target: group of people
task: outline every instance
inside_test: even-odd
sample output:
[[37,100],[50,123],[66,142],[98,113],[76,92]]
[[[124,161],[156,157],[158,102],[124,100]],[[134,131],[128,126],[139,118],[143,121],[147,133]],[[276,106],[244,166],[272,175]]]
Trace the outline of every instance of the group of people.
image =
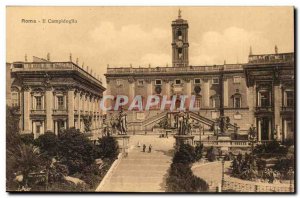
[[[152,145],[150,144],[148,148],[148,152],[151,153],[152,149]],[[143,152],[147,152],[146,151],[147,146],[144,144],[143,145]],[[138,147],[140,147],[140,142],[138,142]]]
[[[148,152],[151,153],[152,147],[151,143],[148,148]],[[146,152],[146,146],[147,145],[143,144],[143,152]]]

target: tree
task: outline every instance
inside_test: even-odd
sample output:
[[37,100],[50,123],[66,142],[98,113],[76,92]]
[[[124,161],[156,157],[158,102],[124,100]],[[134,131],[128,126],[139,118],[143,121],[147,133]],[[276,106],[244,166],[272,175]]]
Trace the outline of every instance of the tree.
[[39,147],[42,154],[47,157],[50,158],[57,156],[58,152],[58,137],[52,132],[46,132],[45,134],[41,135],[35,140],[34,144]]
[[112,160],[116,159],[119,153],[119,147],[117,141],[112,137],[108,136],[104,136],[104,137],[98,139],[98,143],[100,143],[96,146],[97,152],[97,157],[99,157],[103,159],[107,158]]
[[7,156],[9,164],[8,162],[8,167],[13,168],[16,173],[19,172],[19,174],[23,176],[23,182],[24,186],[31,185],[28,183],[29,175],[30,173],[42,170],[44,166],[44,162],[41,158],[38,148],[32,145],[31,145],[22,144],[17,146],[13,154],[9,150],[9,155]]
[[59,140],[58,147],[58,154],[60,158],[61,163],[67,165],[71,174],[82,171],[84,167],[89,165],[93,163],[95,158],[95,153],[94,146],[88,138],[83,134],[74,128],[71,128],[61,133],[58,139]]
[[84,128],[85,132],[89,132],[92,124],[91,120],[92,122],[92,120],[91,116],[84,116],[83,119],[84,124]]
[[196,158],[196,155],[194,147],[188,144],[184,144],[180,145],[179,149],[175,154],[173,158],[173,162],[176,163],[184,163],[189,164],[195,162]]

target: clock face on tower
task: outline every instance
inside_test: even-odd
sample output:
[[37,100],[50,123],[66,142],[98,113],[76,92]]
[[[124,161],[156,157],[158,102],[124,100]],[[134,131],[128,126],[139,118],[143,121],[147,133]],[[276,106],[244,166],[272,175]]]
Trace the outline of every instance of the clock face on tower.
[[176,44],[178,48],[182,48],[183,46],[183,42],[181,40],[177,40],[179,41],[176,41]]

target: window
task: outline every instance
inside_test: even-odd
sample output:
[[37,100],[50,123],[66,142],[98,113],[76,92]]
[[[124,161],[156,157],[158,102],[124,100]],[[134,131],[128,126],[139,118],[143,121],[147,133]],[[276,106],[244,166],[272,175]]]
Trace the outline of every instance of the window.
[[42,97],[40,96],[35,96],[36,104],[36,110],[41,110],[42,108]]
[[241,97],[237,95],[234,97],[234,108],[240,108],[241,106]]
[[194,84],[200,84],[201,82],[201,80],[199,79],[194,79]]
[[195,106],[196,108],[200,108],[201,106],[201,95],[200,97],[196,97],[195,102]]
[[64,104],[64,97],[63,96],[59,96],[57,97],[58,103],[58,109],[62,110],[65,109]]
[[181,30],[178,30],[177,35],[179,40],[182,40],[182,34]]
[[144,81],[142,80],[138,80],[138,85],[140,86],[144,85]]
[[41,122],[35,122],[36,126],[36,133],[39,134],[41,133],[41,129],[42,125],[41,127]]
[[212,80],[212,84],[219,84],[219,78],[213,78]]
[[293,107],[294,105],[294,92],[292,91],[286,91],[286,106],[289,107]]
[[270,92],[266,90],[262,91],[259,92],[260,100],[260,106],[263,107],[269,107],[270,105]]
[[158,79],[156,80],[155,81],[155,85],[162,85],[162,80]]
[[19,93],[17,92],[12,92],[11,94],[11,98],[12,106],[15,107],[19,106]]
[[219,108],[220,106],[220,97],[218,96],[214,96],[212,99],[212,107],[215,108]]
[[175,84],[178,85],[182,84],[181,83],[181,81],[182,80],[179,79],[175,80]]
[[237,84],[241,82],[241,77],[239,76],[234,76],[233,79],[234,83],[238,83]]
[[179,48],[178,51],[178,58],[181,59],[182,59],[183,55],[182,50],[182,48]]

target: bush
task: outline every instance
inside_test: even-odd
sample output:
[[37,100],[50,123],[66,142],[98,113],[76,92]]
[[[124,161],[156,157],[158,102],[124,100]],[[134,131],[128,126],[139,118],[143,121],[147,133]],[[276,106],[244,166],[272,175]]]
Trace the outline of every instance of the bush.
[[117,141],[112,137],[108,136],[104,136],[104,137],[98,139],[98,145],[96,145],[97,153],[97,157],[100,158],[104,159],[107,158],[112,160],[116,159],[119,153],[119,147]]
[[196,161],[196,155],[194,147],[188,144],[183,144],[181,145],[180,145],[179,149],[175,154],[173,158],[173,163],[181,163],[188,164],[192,163]]
[[167,191],[170,192],[204,192],[208,190],[208,184],[203,180],[193,175],[193,174],[188,164],[178,163],[172,163],[167,180]]
[[285,146],[281,146],[279,142],[275,141],[271,141],[273,142],[267,142],[269,143],[265,144],[258,145],[254,148],[253,153],[257,155],[276,155],[286,155],[288,150],[287,149]]
[[73,128],[66,130],[60,134],[59,138],[58,153],[61,158],[61,162],[66,165],[67,165],[71,174],[78,172],[80,172],[87,166],[88,166],[94,162],[95,158],[95,153],[94,146],[86,136],[85,136],[77,130]]
[[197,161],[201,159],[203,154],[203,144],[198,144],[197,146],[196,144],[195,151],[195,160]]
[[290,168],[294,169],[294,159],[292,158],[284,158],[286,159],[281,159],[277,161],[275,165],[274,164],[273,169],[278,171],[279,172],[280,172],[284,179],[286,179],[290,176],[288,176],[288,172]]
[[217,149],[213,147],[210,147],[207,151],[206,157],[208,161],[212,162],[216,160],[216,157]]
[[54,133],[50,132],[46,132],[45,134],[39,136],[34,142],[35,145],[39,147],[42,154],[48,158],[51,158],[57,155],[58,151],[58,139],[56,135]]
[[21,134],[20,137],[21,141],[25,144],[27,145],[32,144],[34,144],[34,137],[33,133],[29,133],[31,134]]
[[56,182],[60,182],[64,181],[64,177],[68,175],[68,167],[65,165],[61,164],[57,162],[55,162],[51,164],[51,165],[48,169],[48,182],[51,184]]

